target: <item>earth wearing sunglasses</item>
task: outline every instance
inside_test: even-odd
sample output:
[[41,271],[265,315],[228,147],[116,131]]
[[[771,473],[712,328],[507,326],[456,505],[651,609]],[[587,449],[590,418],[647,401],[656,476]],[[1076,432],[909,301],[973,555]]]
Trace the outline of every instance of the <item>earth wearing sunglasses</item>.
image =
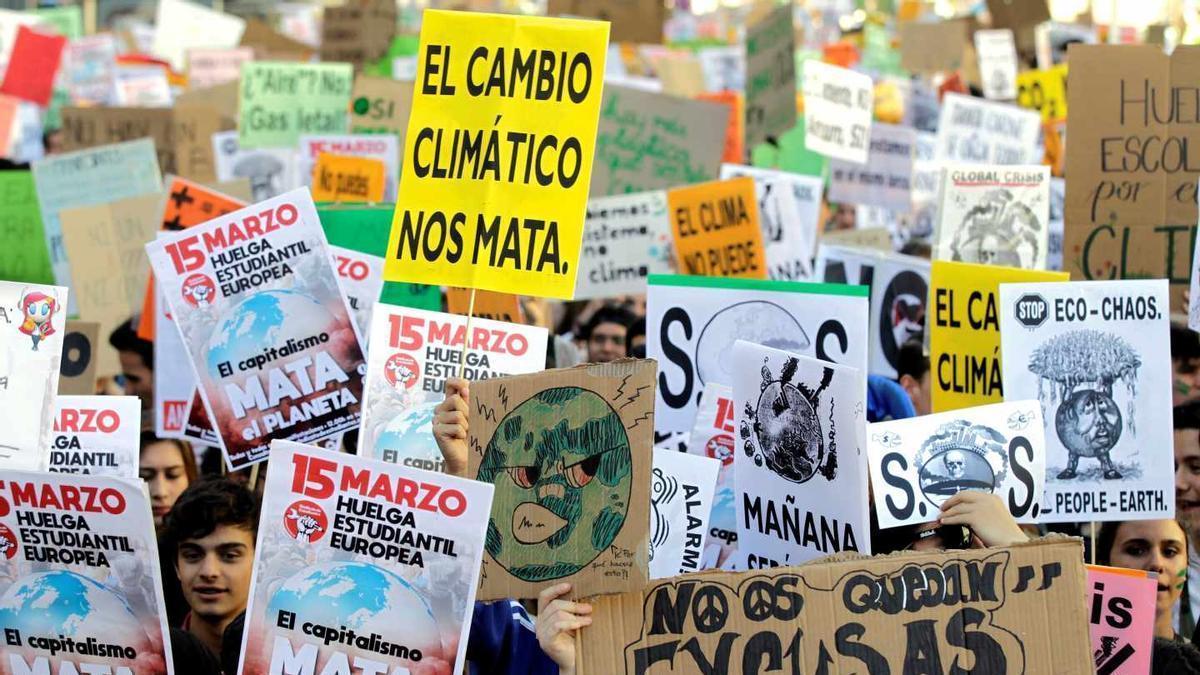
[[542,391],[518,405],[501,420],[485,449],[477,479],[495,485],[492,511],[484,546],[491,557],[513,575],[525,581],[539,582],[570,576],[594,560],[611,545],[624,524],[628,510],[632,479],[631,449],[624,423],[608,402],[595,392],[577,387],[557,387]]

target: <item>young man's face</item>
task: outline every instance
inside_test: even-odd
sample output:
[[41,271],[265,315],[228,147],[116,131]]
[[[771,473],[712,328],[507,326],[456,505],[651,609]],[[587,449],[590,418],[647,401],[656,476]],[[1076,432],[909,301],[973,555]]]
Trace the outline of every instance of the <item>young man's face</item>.
[[147,403],[153,401],[153,372],[143,361],[141,356],[135,352],[129,351],[119,351],[118,356],[125,382],[124,387],[125,395],[137,396]]
[[176,559],[176,568],[184,596],[194,613],[211,622],[230,621],[246,608],[254,555],[254,537],[251,531],[240,527],[219,525],[213,532],[203,538],[185,539],[179,544]]
[[625,339],[627,331],[626,327],[617,323],[600,323],[593,330],[588,340],[588,361],[594,363],[606,363],[626,356],[625,349]]
[[1200,359],[1190,358],[1172,359],[1173,373],[1173,405],[1179,405],[1200,398]]

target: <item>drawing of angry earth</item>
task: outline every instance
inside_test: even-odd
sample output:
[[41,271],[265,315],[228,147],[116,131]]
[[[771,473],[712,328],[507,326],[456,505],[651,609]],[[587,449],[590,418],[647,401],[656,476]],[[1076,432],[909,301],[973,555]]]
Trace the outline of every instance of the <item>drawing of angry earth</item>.
[[630,443],[622,420],[604,398],[592,391],[570,386],[547,389],[522,402],[501,420],[485,450],[476,479],[495,484],[492,514],[488,524],[485,545],[487,552],[510,573],[523,581],[538,582],[571,576],[596,559],[614,541],[625,522],[629,506],[633,470]]

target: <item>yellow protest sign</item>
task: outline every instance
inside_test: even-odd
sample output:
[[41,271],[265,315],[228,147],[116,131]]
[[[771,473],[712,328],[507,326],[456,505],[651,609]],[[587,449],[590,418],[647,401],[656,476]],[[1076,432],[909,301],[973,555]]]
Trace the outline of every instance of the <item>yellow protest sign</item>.
[[402,163],[403,168],[385,267],[385,279],[569,299],[573,296],[599,116],[609,24],[601,22],[427,10],[423,18],[412,107]]
[[767,266],[759,220],[754,181],[748,176],[721,181],[714,181],[668,190],[668,207],[679,270],[684,274],[767,279]]
[[930,337],[930,374],[933,412],[941,412],[1003,401],[998,304],[1000,283],[1068,281],[1069,273],[942,261],[932,261],[929,302],[934,314]]
[[314,201],[341,202],[379,202],[383,200],[386,172],[385,163],[381,160],[364,157],[340,155],[328,153],[320,153],[313,169],[312,184],[312,197]]
[[1044,121],[1063,120],[1067,115],[1066,83],[1067,73],[1067,64],[1061,64],[1049,69],[1027,71],[1017,75],[1017,102],[1020,106],[1040,112]]

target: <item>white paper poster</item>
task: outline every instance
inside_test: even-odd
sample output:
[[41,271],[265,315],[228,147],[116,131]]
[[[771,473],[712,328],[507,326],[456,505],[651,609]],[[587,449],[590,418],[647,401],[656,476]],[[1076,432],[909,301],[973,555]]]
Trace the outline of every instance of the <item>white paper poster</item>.
[[249,181],[254,202],[263,201],[305,184],[299,180],[297,170],[297,150],[289,148],[267,148],[245,149],[240,147],[237,130],[214,133],[212,137],[216,177],[221,183],[245,178]]
[[341,247],[331,245],[330,249],[339,282],[353,313],[360,335],[367,337],[373,308],[381,293],[384,284],[383,277],[384,258]]
[[733,387],[739,448],[734,461],[739,561],[748,569],[794,565],[846,550],[870,554],[867,461],[864,439],[865,417],[865,372],[741,340],[735,343],[731,356],[735,371]]
[[50,443],[50,430],[54,413],[67,313],[68,289],[61,287],[0,281],[0,317],[4,318],[0,342],[0,427],[4,430],[0,442],[0,467],[34,471],[42,468],[44,454]]
[[720,176],[722,180],[743,176],[750,176],[755,182],[760,224],[770,279],[784,281],[802,281],[812,277],[812,259],[817,239],[823,181],[818,177],[734,164],[722,164]]
[[1065,178],[1051,177],[1050,182],[1047,245],[1047,256],[1046,269],[1059,271],[1063,269],[1064,222],[1065,186]]
[[979,70],[984,96],[989,99],[1010,101],[1016,98],[1016,79],[1018,67],[1018,59],[1012,30],[1006,29],[978,30],[974,32],[974,42],[978,60]]
[[392,202],[396,200],[399,178],[399,154],[398,137],[394,134],[335,134],[333,135],[301,135],[299,141],[299,175],[304,185],[311,186],[313,173],[318,157],[322,153],[379,160],[385,164],[385,186],[384,201]]
[[1036,399],[1041,403],[1047,448],[1045,497],[1041,508],[1040,522],[1105,521],[1172,518],[1175,512],[1172,427],[1163,420],[1172,408],[1172,372],[1169,349],[1168,281],[1164,280],[1127,280],[1000,285],[999,309],[1005,400]]
[[273,464],[267,476],[248,603],[238,673],[252,675],[350,672],[349,662],[356,672],[449,674],[462,672],[494,486],[440,473],[428,472],[277,440],[272,445]]
[[646,277],[651,274],[667,274],[673,271],[672,238],[665,191],[657,190],[645,192],[593,198],[588,201],[575,295],[575,300],[583,300],[645,293]]
[[939,216],[933,244],[933,259],[996,265],[1026,269],[1046,269],[1050,192],[1050,169],[1043,165],[1009,166],[953,164],[942,169]]
[[71,95],[73,102],[94,105],[104,105],[112,102],[115,94],[115,77],[117,49],[113,34],[104,33],[95,35],[84,36],[70,40],[64,53],[61,77]]
[[[458,375],[460,361],[463,365],[462,376],[469,381],[536,372],[544,370],[548,332],[546,328],[475,318],[470,321],[471,337],[467,339],[467,317],[376,302],[371,321],[363,424],[359,439],[359,452],[363,457],[436,471],[443,470],[443,458],[432,436],[433,409],[444,399],[445,380]],[[465,344],[470,347],[464,357],[461,350]]]
[[870,137],[869,160],[865,165],[836,159],[829,162],[830,177],[829,202],[862,204],[904,213],[912,210],[912,184],[914,147],[916,143],[916,131],[910,128],[876,122],[872,127]]
[[187,50],[194,47],[213,48],[232,48],[239,44],[246,25],[244,19],[212,9],[205,6],[183,0],[159,0],[156,17],[152,52],[169,62],[175,71],[183,72],[187,66],[186,59]]
[[938,205],[938,188],[941,177],[941,163],[934,159],[937,141],[937,137],[935,133],[919,132],[916,137],[911,186],[912,209],[900,217],[898,228],[893,235],[897,250],[909,241],[930,241],[933,235]]
[[1043,157],[1038,142],[1041,120],[1039,113],[1007,104],[987,101],[963,95],[948,93],[943,100],[937,135],[938,139],[935,157],[937,161],[1004,165],[1025,164],[1038,164]]
[[872,78],[868,75],[813,60],[806,60],[803,65],[803,90],[805,105],[805,148],[830,157],[861,164],[868,161],[870,130],[872,125],[874,92]]
[[46,469],[51,472],[113,476],[134,479],[138,478],[141,424],[141,402],[137,396],[58,396]]
[[959,492],[977,491],[998,496],[1018,523],[1035,523],[1039,515],[1045,476],[1045,446],[1040,407],[1037,400],[1008,402],[867,425],[867,444],[875,508],[881,529],[926,523],[936,520],[944,502]]
[[697,400],[707,382],[732,383],[735,369],[729,355],[734,342],[741,339],[850,366],[866,373],[868,354],[867,330],[868,288],[854,286],[688,276],[654,276],[649,279],[647,299],[647,357],[657,360],[659,369],[654,422],[656,434],[690,430],[695,420]]
[[664,578],[701,570],[714,492],[721,461],[715,459],[663,449],[655,449],[650,490],[650,550],[649,573],[652,579]]
[[735,412],[731,386],[709,382],[704,387],[687,451],[691,454],[715,459],[720,462],[715,488],[703,561],[704,569],[718,568],[731,570],[736,568],[736,548],[737,536],[733,466],[735,447]]

